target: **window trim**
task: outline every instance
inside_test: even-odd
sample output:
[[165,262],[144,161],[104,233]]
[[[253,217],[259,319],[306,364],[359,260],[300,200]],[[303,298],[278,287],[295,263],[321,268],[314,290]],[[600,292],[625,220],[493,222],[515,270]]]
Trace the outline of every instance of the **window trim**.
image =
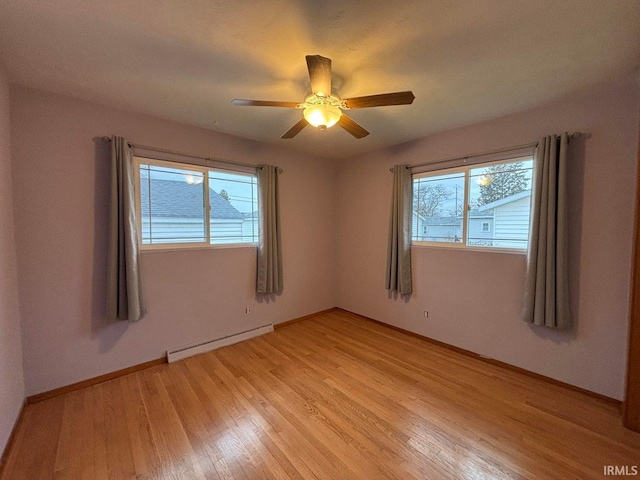
[[[464,172],[464,201],[462,225],[462,242],[445,242],[423,241],[414,240],[412,232],[411,246],[421,248],[453,249],[458,250],[482,252],[504,253],[526,255],[529,248],[504,247],[473,245],[467,245],[467,232],[470,208],[469,204],[470,180],[470,171],[473,169],[483,168],[506,163],[515,163],[519,161],[528,161],[533,160],[533,154],[524,155],[520,154],[516,156],[467,165],[457,166],[446,168],[422,171],[412,174],[412,187],[414,179],[421,178],[439,176]],[[412,201],[412,225],[415,213],[413,207],[413,198]],[[535,167],[532,163],[532,172]]]
[[[142,253],[150,252],[177,251],[208,249],[253,248],[258,248],[259,241],[253,242],[219,243],[211,243],[210,216],[211,205],[209,200],[209,171],[229,173],[230,169],[222,169],[183,162],[179,162],[134,155],[133,158],[134,178],[136,190],[135,195],[136,221],[138,231],[137,238],[138,249]],[[207,234],[207,240],[203,242],[193,242],[150,244],[142,243],[141,183],[140,170],[141,164],[157,165],[162,167],[175,168],[180,168],[202,172],[204,179],[203,183],[205,208],[205,230]],[[234,174],[252,176],[249,172],[238,170],[231,170]],[[252,174],[257,179],[258,175]]]

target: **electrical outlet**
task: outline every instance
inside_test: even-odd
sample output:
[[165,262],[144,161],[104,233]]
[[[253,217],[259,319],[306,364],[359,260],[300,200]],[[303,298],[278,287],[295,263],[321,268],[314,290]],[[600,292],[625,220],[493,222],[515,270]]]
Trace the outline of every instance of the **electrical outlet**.
[[246,308],[246,314],[249,314],[251,312],[251,308],[252,307],[248,306]]
[[429,318],[429,312],[425,310],[424,312],[424,316],[425,318]]

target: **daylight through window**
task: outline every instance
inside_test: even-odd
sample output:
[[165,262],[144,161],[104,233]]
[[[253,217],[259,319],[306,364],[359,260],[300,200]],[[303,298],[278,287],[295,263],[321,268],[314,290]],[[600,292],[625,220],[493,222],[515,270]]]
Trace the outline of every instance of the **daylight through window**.
[[531,188],[533,162],[530,156],[498,162],[413,175],[413,211],[412,240],[414,244],[427,244],[466,247],[481,247],[511,249],[526,249],[528,244]]
[[222,171],[208,168],[140,158],[136,158],[136,165],[138,189],[137,206],[141,248],[177,246],[181,247],[210,245],[253,244],[258,242],[257,180],[255,174]]

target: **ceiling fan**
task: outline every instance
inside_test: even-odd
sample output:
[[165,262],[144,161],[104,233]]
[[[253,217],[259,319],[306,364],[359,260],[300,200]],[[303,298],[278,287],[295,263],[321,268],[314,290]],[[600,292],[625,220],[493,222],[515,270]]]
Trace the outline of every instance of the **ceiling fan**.
[[400,105],[411,104],[416,96],[410,91],[405,91],[342,99],[337,91],[331,87],[332,78],[331,59],[317,55],[307,55],[306,59],[311,87],[310,93],[302,103],[292,102],[233,99],[232,104],[240,106],[262,106],[295,108],[303,110],[303,118],[280,137],[284,139],[294,138],[309,123],[322,131],[336,124],[358,139],[367,136],[369,132],[345,114],[342,110],[393,105]]

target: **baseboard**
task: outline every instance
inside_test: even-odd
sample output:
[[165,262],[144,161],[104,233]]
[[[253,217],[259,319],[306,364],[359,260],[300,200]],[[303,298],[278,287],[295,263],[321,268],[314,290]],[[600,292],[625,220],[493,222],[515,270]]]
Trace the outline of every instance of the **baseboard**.
[[[102,375],[48,391],[37,394],[27,397],[25,402],[28,405],[32,404],[67,393],[91,386],[129,374],[155,366],[167,363],[167,356],[162,356],[164,357],[146,362]],[[274,325],[274,329],[280,328],[324,314],[338,310],[336,307],[328,309],[300,317]]]
[[[516,372],[571,390],[579,392],[607,403],[621,409],[622,401],[563,382],[495,359],[489,358],[468,350],[445,343],[405,329],[376,320],[372,318],[349,311],[339,307],[333,307],[274,325],[275,330],[329,313],[339,311],[417,338],[481,361]],[[94,385],[151,367],[167,363],[166,356],[158,359],[146,362],[69,385],[27,397],[25,401],[26,406],[70,392]],[[5,453],[9,450],[5,447]]]
[[27,397],[26,401],[27,405],[33,404],[41,401],[104,382],[132,373],[155,366],[168,363],[166,357],[157,359],[132,366],[116,371],[105,374],[62,387]]
[[274,332],[273,324],[268,324],[253,329],[216,339],[170,350],[167,351],[166,357],[169,364],[183,359],[213,351],[220,348],[251,339],[264,334]]
[[274,325],[274,329],[278,329],[284,327],[306,320],[319,316],[333,312],[340,309],[337,307],[334,307],[303,316],[287,321],[280,323]]
[[23,401],[21,408],[17,417],[14,423],[12,430],[2,453],[0,457],[0,478],[2,478],[8,459],[9,454],[15,441],[18,429],[22,422],[25,409],[27,402],[26,397]]
[[528,376],[558,386],[590,396],[613,406],[621,410],[623,402],[619,400],[579,387],[518,367],[492,358],[486,357],[477,353],[445,343],[417,333],[362,315],[337,307],[336,306],[335,310],[366,320],[391,329],[423,340],[428,342],[472,358]]

